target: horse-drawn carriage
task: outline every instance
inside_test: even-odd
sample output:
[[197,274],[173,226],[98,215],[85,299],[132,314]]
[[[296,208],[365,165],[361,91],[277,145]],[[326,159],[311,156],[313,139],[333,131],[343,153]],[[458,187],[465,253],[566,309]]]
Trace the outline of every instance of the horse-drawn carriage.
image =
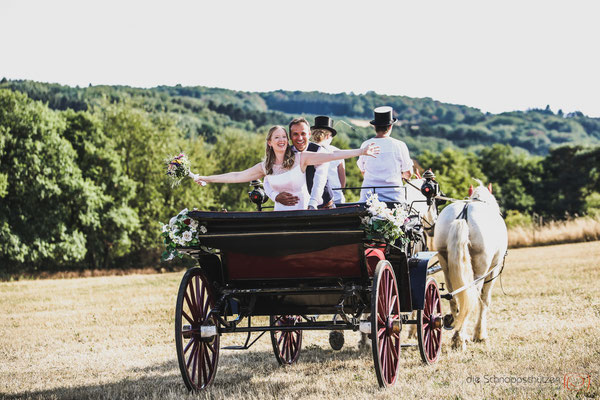
[[[437,362],[441,347],[442,317],[438,285],[431,275],[440,270],[435,253],[426,251],[424,226],[418,213],[409,217],[403,227],[405,239],[392,242],[375,239],[365,234],[363,220],[368,211],[364,204],[350,204],[332,210],[271,212],[215,212],[193,211],[188,214],[206,229],[200,238],[200,246],[179,248],[198,260],[199,266],[189,269],[183,277],[177,298],[175,327],[178,361],[185,384],[191,390],[203,389],[212,382],[216,374],[220,348],[220,336],[229,333],[247,333],[245,344],[228,348],[247,349],[259,338],[250,341],[252,333],[269,333],[276,359],[282,365],[292,364],[298,359],[302,345],[303,330],[359,331],[370,336],[377,380],[382,387],[393,385],[398,375],[401,347],[400,333],[406,325],[415,324],[417,328],[417,341],[423,361],[429,363]],[[423,190],[424,202],[434,207],[434,193]],[[253,318],[259,316],[268,317],[268,323],[255,324]],[[334,315],[333,319],[317,318],[326,315]],[[416,318],[410,317],[416,310]]]

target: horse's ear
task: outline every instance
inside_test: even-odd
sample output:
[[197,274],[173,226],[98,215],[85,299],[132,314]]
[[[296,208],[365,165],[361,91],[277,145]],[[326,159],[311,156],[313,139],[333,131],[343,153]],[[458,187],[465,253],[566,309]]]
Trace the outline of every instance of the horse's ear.
[[472,196],[474,190],[473,185],[470,185],[468,195],[469,197]]
[[488,189],[491,195],[492,193],[492,183],[489,183],[488,188]]

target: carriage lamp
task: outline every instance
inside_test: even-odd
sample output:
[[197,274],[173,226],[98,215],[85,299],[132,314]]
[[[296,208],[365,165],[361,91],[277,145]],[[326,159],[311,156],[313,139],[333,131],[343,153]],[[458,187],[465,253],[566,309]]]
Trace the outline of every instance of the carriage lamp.
[[254,180],[249,183],[253,188],[248,194],[251,200],[257,207],[258,211],[262,211],[262,205],[268,201],[268,197],[265,192],[263,188],[261,180]]
[[421,187],[421,192],[427,199],[427,204],[430,205],[432,204],[433,200],[439,193],[439,185],[435,179],[434,173],[429,169],[422,175],[425,180]]

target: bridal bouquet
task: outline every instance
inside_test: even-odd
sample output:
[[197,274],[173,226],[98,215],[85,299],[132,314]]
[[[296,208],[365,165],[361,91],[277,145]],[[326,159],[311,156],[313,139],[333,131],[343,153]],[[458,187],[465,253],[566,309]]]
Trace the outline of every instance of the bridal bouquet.
[[177,247],[190,247],[199,245],[199,235],[207,232],[206,226],[201,225],[195,220],[188,216],[188,209],[186,208],[170,220],[168,224],[164,224],[162,228],[162,234],[166,248],[162,255],[163,261],[169,261],[176,257],[182,258],[184,256],[177,251]]
[[368,239],[382,238],[389,242],[393,242],[397,239],[405,235],[403,227],[408,217],[408,211],[405,205],[400,203],[395,205],[393,209],[388,208],[385,202],[379,200],[377,194],[373,193],[367,197],[367,203],[369,216],[363,217],[361,220]]
[[[178,155],[164,160],[167,166],[167,170],[166,174],[171,180],[171,186],[174,187],[180,184],[183,179],[188,176],[192,178],[192,179],[196,179],[198,175],[194,174],[191,170],[191,164],[184,152],[182,152]],[[201,185],[204,186],[205,182]]]

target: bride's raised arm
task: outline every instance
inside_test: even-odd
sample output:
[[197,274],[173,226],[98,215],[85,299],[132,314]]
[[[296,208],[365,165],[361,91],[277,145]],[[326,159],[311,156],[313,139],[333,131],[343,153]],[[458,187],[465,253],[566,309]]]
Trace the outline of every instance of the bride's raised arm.
[[316,165],[336,160],[357,157],[363,155],[375,157],[380,153],[380,147],[372,143],[363,148],[346,150],[337,150],[331,153],[319,152],[302,152],[302,169],[304,170],[307,165]]
[[203,184],[200,182],[217,183],[241,183],[263,178],[265,175],[262,165],[262,163],[257,163],[256,165],[250,168],[243,171],[239,171],[220,174],[207,176],[197,176],[194,180],[199,184]]

